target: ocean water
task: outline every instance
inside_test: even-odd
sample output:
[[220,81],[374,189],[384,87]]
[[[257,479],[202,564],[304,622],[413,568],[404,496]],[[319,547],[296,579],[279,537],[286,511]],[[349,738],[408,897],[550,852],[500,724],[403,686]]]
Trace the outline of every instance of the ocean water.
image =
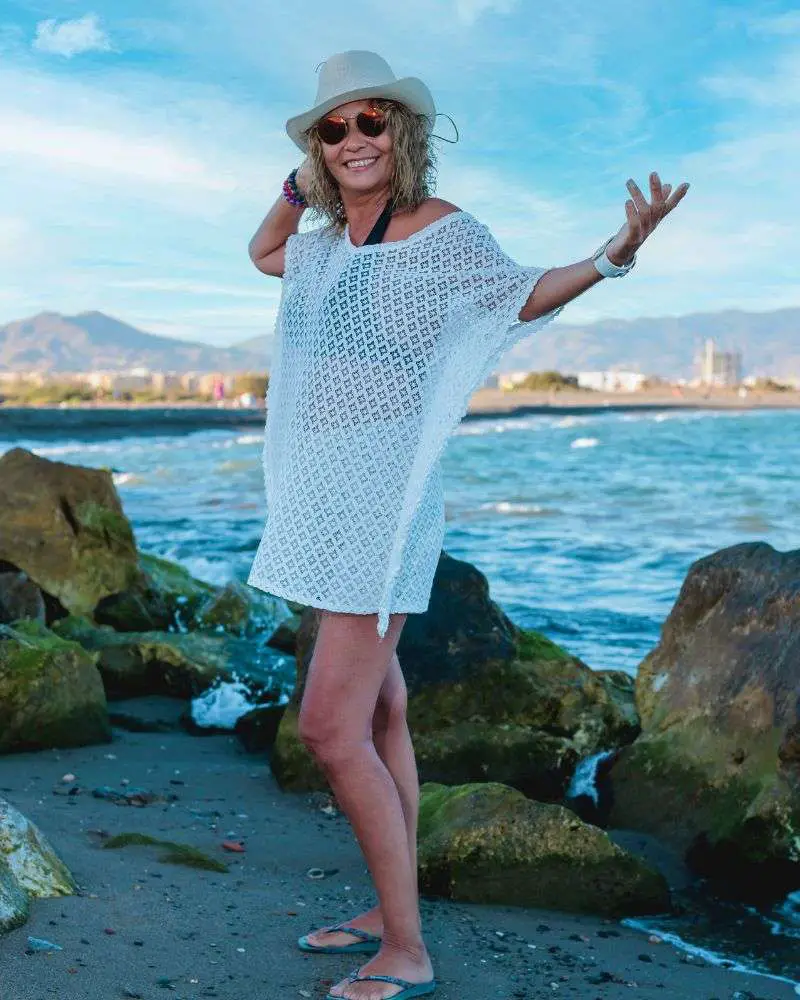
[[[564,417],[540,416],[465,421],[450,439],[443,458],[447,524],[445,548],[451,555],[472,562],[488,576],[492,597],[521,625],[537,628],[597,669],[616,668],[632,672],[655,643],[691,562],[722,547],[745,541],[763,540],[782,550],[800,547],[800,411],[686,411],[636,414],[611,412]],[[116,486],[142,549],[180,561],[197,576],[215,583],[246,576],[263,528],[262,433],[257,427],[217,428],[191,433],[164,432],[100,438],[93,431],[88,413],[86,431],[71,437],[0,439],[0,454],[15,444],[60,461],[113,468]]]
[[[800,547],[800,411],[683,411],[476,419],[465,421],[450,439],[443,460],[447,518],[446,551],[476,565],[488,577],[492,596],[515,622],[539,629],[596,669],[615,668],[633,672],[656,642],[691,562],[720,548],[745,541],[766,541],[781,551]],[[153,427],[146,436],[135,431],[100,437],[87,414],[86,428],[63,435],[0,438],[0,455],[15,444],[62,462],[110,467],[140,548],[181,562],[197,576],[215,583],[246,576],[263,528],[262,430],[248,426],[184,432]],[[737,958],[746,965],[784,976],[797,966],[797,896],[769,912],[730,909],[704,927],[683,927],[684,936],[695,947]]]

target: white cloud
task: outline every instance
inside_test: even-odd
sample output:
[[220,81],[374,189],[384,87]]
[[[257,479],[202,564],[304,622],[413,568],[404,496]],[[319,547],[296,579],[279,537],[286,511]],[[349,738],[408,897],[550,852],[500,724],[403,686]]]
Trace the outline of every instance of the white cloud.
[[105,177],[134,178],[140,182],[186,186],[210,192],[233,190],[233,180],[218,175],[189,151],[180,149],[179,145],[154,136],[129,134],[57,120],[43,116],[0,110],[0,152],[32,159],[47,159],[61,171],[75,169],[100,173]]
[[108,34],[101,28],[97,14],[87,14],[80,18],[59,23],[53,18],[42,21],[37,24],[33,47],[40,51],[70,58],[78,54],[91,51],[114,51]]
[[456,0],[455,4],[456,14],[459,20],[468,27],[474,24],[485,12],[490,11],[497,14],[506,14],[511,12],[516,4],[516,0]]

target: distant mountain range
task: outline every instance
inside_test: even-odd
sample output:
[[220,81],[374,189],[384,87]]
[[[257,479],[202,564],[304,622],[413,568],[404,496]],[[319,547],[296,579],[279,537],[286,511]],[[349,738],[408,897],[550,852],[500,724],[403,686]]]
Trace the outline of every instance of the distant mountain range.
[[246,370],[265,371],[269,365],[268,337],[256,338],[225,348],[148,333],[100,312],[90,311],[68,317],[56,312],[43,312],[29,318],[11,322],[0,328],[0,370],[33,370],[45,373],[99,370],[120,371],[142,366],[155,371],[204,372]]
[[[676,317],[649,317],[630,320],[612,319],[579,325],[555,322],[521,341],[505,355],[499,367],[502,372],[521,370],[555,370],[567,373],[598,370],[627,369],[670,378],[690,378],[696,374],[695,361],[708,337],[713,338],[720,350],[741,351],[744,374],[800,377],[800,307],[761,313],[728,310],[712,313],[699,313]],[[259,353],[267,351],[270,338],[265,336],[247,340],[247,346]]]
[[[721,350],[741,350],[745,374],[800,377],[800,307],[758,313],[730,310],[673,317],[648,317],[629,320],[605,320],[583,325],[553,323],[517,344],[503,357],[501,371],[554,369],[567,373],[589,370],[628,369],[674,378],[693,376],[695,360],[705,339],[712,336]],[[97,311],[70,316],[50,311],[0,327],[0,370],[35,370],[43,372],[102,370],[118,371],[138,367],[164,371],[264,371],[270,367],[272,336],[256,336],[225,349],[148,333]]]
[[629,320],[612,319],[581,325],[555,322],[513,347],[503,359],[501,370],[557,370],[567,373],[592,370],[626,369],[674,378],[696,375],[694,362],[706,338],[713,338],[719,350],[742,352],[743,374],[800,377],[800,308],[786,308],[768,312],[748,312],[737,310],[690,314],[677,317],[646,317]]

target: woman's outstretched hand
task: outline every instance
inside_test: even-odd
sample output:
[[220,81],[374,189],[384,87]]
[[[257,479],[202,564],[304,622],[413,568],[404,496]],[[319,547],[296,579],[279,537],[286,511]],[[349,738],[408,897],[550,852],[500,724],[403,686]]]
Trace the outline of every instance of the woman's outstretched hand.
[[657,173],[653,171],[650,176],[651,204],[647,201],[633,179],[627,180],[627,186],[632,196],[625,204],[627,220],[605,250],[612,263],[622,265],[630,259],[663,218],[676,207],[689,189],[689,183],[683,182],[670,194],[671,184],[662,185]]

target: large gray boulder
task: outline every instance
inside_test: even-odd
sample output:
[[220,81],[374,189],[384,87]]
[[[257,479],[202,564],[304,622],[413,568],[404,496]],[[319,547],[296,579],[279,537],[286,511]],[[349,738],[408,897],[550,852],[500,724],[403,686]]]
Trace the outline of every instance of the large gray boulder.
[[725,549],[693,563],[664,627],[658,647],[641,663],[635,692],[644,730],[635,743],[620,753],[611,773],[614,797],[611,824],[654,833],[680,846],[698,872],[767,892],[785,892],[800,885],[800,551],[781,553],[764,543],[746,543]]
[[12,448],[0,457],[0,561],[4,569],[20,569],[43,591],[68,611],[77,614],[89,614],[102,598],[128,588],[134,578],[136,565],[135,541],[130,524],[124,514],[109,471],[78,466],[46,459],[22,448]]

